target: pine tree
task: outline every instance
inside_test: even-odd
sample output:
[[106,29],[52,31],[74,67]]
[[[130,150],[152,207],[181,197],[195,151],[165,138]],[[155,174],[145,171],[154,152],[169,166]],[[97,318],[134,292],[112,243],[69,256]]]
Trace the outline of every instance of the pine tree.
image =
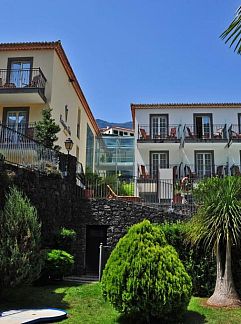
[[0,211],[0,275],[0,294],[3,287],[13,287],[25,282],[31,282],[38,277],[42,265],[40,247],[41,233],[41,225],[38,218],[36,209],[31,204],[28,198],[20,192],[14,186],[6,196],[6,202],[3,211]]
[[52,117],[52,110],[51,108],[47,108],[42,111],[42,120],[36,123],[36,132],[37,130],[36,136],[37,140],[44,145],[49,148],[57,150],[60,150],[61,146],[54,145],[54,142],[58,140],[58,138],[56,135],[60,130],[60,126],[55,123],[55,119],[53,118]]

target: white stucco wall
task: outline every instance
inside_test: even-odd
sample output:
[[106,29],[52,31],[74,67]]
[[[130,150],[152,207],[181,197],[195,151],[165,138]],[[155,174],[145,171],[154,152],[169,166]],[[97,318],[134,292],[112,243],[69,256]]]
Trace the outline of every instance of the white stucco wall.
[[149,125],[150,121],[150,114],[168,114],[169,125],[186,124],[193,124],[193,114],[195,113],[206,114],[204,113],[212,114],[213,124],[227,124],[227,129],[231,124],[238,125],[238,113],[241,113],[241,106],[236,108],[177,108],[155,109],[135,109],[135,136],[137,144],[135,152],[136,170],[138,164],[143,164],[149,166],[150,162],[150,151],[169,151],[169,164],[171,168],[174,165],[178,165],[181,163],[190,165],[194,171],[195,157],[195,151],[214,151],[214,163],[216,166],[229,164],[229,168],[234,164],[239,165],[241,164],[240,157],[241,143],[234,143],[234,141],[228,149],[227,142],[198,142],[190,143],[186,142],[183,148],[177,143],[172,143],[168,142],[160,143],[137,142],[138,136],[138,132],[140,125]]

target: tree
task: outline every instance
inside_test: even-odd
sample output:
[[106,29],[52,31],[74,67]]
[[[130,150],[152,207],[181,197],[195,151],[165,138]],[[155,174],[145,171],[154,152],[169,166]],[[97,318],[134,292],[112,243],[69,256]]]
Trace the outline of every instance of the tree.
[[14,186],[6,196],[6,202],[3,210],[0,214],[0,277],[0,292],[2,287],[13,287],[24,282],[32,282],[39,275],[41,268],[40,240],[41,234],[41,226],[37,216],[37,211],[31,204],[27,197],[25,196],[15,188]]
[[37,140],[48,148],[58,150],[62,147],[54,145],[54,142],[58,140],[58,138],[56,135],[60,130],[59,124],[58,126],[55,122],[55,121],[52,117],[52,110],[51,108],[47,108],[42,111],[42,120],[38,122],[37,121],[36,127],[37,135],[36,133]]
[[194,243],[203,245],[207,249],[211,248],[216,255],[216,283],[213,295],[209,298],[207,304],[215,306],[232,306],[241,305],[241,302],[235,288],[232,272],[231,263],[232,265],[231,254],[232,246],[238,246],[240,241],[241,233],[241,177],[228,176],[224,178],[212,178],[202,181],[195,190],[194,194],[199,205],[197,212],[190,222],[190,228],[189,235]]
[[153,225],[146,220],[138,224],[132,226],[124,237],[120,239],[110,256],[105,267],[102,278],[102,291],[105,298],[120,312],[134,319],[138,319],[138,324],[142,320],[149,322],[154,318],[158,318],[169,321],[176,316],[181,316],[185,311],[190,300],[192,287],[191,283],[191,279],[188,275],[174,248],[167,244],[164,233],[159,225]]
[[235,17],[227,29],[222,33],[220,37],[223,39],[227,39],[225,41],[225,43],[231,42],[230,45],[231,48],[234,44],[235,46],[234,51],[237,51],[238,54],[241,54],[241,6],[237,9]]

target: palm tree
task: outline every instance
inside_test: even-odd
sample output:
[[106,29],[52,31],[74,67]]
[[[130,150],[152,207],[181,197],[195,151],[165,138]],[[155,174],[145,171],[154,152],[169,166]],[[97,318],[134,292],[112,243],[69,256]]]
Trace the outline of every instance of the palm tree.
[[226,39],[225,42],[226,43],[230,41],[231,41],[230,46],[230,47],[234,45],[236,41],[236,44],[234,50],[235,52],[236,50],[238,54],[241,54],[241,6],[237,9],[235,17],[227,29],[222,33],[220,37],[223,39]]
[[207,250],[211,248],[216,255],[217,274],[215,290],[213,294],[208,300],[207,304],[214,306],[234,306],[241,305],[241,301],[236,291],[233,279],[231,265],[231,248],[239,244],[241,236],[241,177],[228,176],[224,178],[212,178],[202,181],[195,190],[194,194],[199,205],[198,211],[190,222],[190,226],[189,235],[194,243],[199,244],[204,244]]

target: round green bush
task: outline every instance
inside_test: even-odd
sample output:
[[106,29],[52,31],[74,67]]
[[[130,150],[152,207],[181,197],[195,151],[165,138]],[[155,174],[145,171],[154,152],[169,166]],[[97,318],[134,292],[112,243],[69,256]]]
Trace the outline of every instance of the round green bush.
[[131,227],[126,235],[120,239],[108,260],[102,276],[102,288],[103,296],[120,312],[130,317],[144,320],[148,322],[153,318],[159,318],[164,320],[172,318],[176,316],[181,316],[185,311],[190,300],[192,287],[190,279],[174,248],[167,244],[164,234],[159,226],[152,225],[146,220]]

